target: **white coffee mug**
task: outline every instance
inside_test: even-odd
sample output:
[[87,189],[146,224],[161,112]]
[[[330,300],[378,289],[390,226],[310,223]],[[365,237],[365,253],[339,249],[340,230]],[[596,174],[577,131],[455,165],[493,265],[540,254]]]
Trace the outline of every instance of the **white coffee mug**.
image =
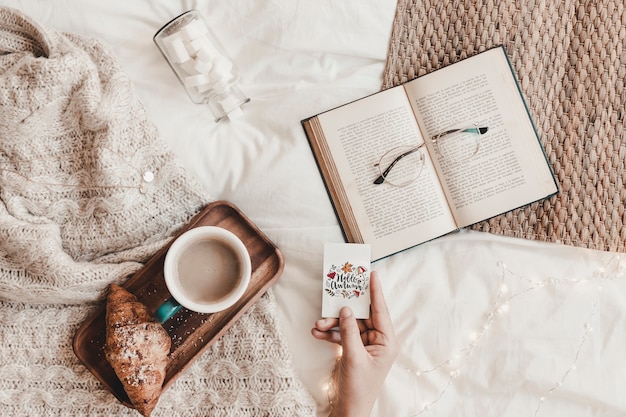
[[237,302],[243,295],[248,287],[251,275],[251,260],[247,249],[241,240],[233,233],[223,228],[215,226],[201,226],[189,230],[181,235],[172,243],[165,257],[163,273],[167,287],[172,297],[165,301],[155,312],[155,318],[162,323],[168,320],[182,307],[200,313],[213,313],[227,309]]

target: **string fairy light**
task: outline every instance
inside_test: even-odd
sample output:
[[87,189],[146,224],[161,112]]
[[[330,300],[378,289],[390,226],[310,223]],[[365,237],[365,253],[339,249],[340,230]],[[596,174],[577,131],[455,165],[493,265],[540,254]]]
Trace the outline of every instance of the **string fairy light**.
[[341,359],[343,351],[342,347],[339,345],[337,346],[336,359],[331,374],[328,380],[322,384],[322,389],[326,394],[329,406],[332,408],[335,406],[336,400],[338,394],[337,377],[337,368]]
[[551,387],[548,390],[544,395],[540,397],[535,412],[535,416],[539,416],[542,406],[549,397],[564,384],[567,378],[576,368],[582,350],[589,335],[593,329],[590,323],[596,314],[602,289],[601,284],[597,290],[595,299],[590,314],[589,321],[584,324],[584,331],[573,360],[571,364],[558,381]]
[[[456,362],[457,367],[449,371],[446,383],[436,397],[432,400],[423,404],[420,410],[412,415],[414,417],[422,414],[428,411],[439,402],[440,402],[449,389],[452,385],[454,379],[458,377],[462,368],[474,349],[489,329],[496,318],[509,309],[503,307],[508,304],[502,302],[504,295],[508,290],[508,286],[505,285],[505,274],[503,269],[503,273],[500,275],[499,290],[486,316],[486,321],[477,330],[470,332],[470,342],[460,349],[453,357],[425,370],[413,369],[408,367],[405,369],[416,377],[420,377],[449,367]],[[505,268],[505,264],[499,261],[498,266]]]
[[[498,260],[497,265],[501,270],[499,286],[499,290],[485,315],[485,321],[478,329],[470,332],[469,342],[461,348],[449,359],[445,360],[430,368],[423,370],[406,367],[404,368],[416,378],[422,378],[431,373],[446,369],[447,373],[446,382],[433,399],[421,405],[421,409],[410,415],[414,417],[423,414],[433,409],[444,397],[451,387],[480,341],[484,338],[494,321],[502,317],[508,313],[511,302],[520,297],[535,291],[544,290],[564,285],[572,286],[585,283],[596,283],[596,293],[588,316],[583,325],[583,332],[572,360],[569,366],[553,384],[538,399],[535,416],[539,416],[543,406],[554,393],[561,388],[571,373],[575,371],[584,347],[593,329],[591,324],[597,313],[604,282],[624,280],[624,266],[619,255],[612,258],[613,267],[610,273],[604,268],[600,268],[592,273],[590,277],[584,278],[558,278],[552,277],[537,281],[515,273],[509,269],[504,262]],[[516,292],[509,293],[509,288],[505,282],[507,276],[512,276],[525,283],[526,287]]]

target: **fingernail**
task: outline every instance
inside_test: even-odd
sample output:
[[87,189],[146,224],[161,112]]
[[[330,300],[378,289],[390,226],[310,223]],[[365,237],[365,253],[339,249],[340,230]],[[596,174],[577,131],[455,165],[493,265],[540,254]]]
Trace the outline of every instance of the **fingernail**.
[[343,319],[350,318],[352,315],[352,311],[350,307],[345,306],[345,307],[342,308],[340,312],[340,318],[345,318]]

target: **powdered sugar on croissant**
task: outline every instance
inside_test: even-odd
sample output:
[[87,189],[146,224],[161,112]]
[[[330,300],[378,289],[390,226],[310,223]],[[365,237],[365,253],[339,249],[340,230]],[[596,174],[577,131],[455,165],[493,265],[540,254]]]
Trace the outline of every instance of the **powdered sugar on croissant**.
[[106,357],[123,385],[126,392],[134,407],[144,416],[149,416],[156,405],[160,396],[166,372],[167,360],[171,345],[170,337],[163,327],[152,318],[145,306],[132,294],[120,286],[112,284],[107,301],[106,312],[106,338],[105,351]]

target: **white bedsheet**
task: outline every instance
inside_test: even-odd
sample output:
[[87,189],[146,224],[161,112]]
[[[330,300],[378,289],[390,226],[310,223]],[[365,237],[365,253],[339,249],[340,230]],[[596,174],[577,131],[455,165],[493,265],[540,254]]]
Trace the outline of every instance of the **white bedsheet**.
[[[280,318],[299,376],[319,404],[319,416],[328,415],[326,387],[337,349],[310,337],[310,328],[320,314],[323,242],[342,242],[342,235],[299,120],[379,90],[396,3],[392,0],[214,0],[210,1],[84,0],[0,0],[0,4],[17,7],[46,26],[96,37],[107,43],[116,53],[166,142],[215,198],[233,201],[281,248],[285,259],[284,273],[273,289],[279,304]],[[622,255],[463,231],[408,250],[373,264],[384,280],[384,290],[402,348],[376,405],[373,416],[626,416],[626,285]],[[208,107],[191,103],[151,40],[157,29],[176,15],[193,8],[200,10],[243,74],[241,87],[251,98],[239,120],[214,123]]]

